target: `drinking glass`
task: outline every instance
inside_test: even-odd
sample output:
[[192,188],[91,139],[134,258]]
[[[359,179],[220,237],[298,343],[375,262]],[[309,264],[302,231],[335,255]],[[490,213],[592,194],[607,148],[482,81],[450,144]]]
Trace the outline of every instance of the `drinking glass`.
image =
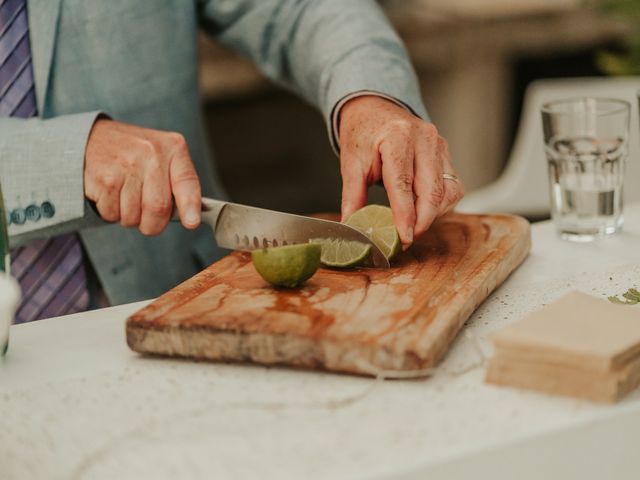
[[628,150],[630,103],[615,99],[586,97],[549,102],[542,106],[542,115],[545,149],[548,165],[552,218],[562,239],[584,242],[615,233],[623,226],[623,182]]

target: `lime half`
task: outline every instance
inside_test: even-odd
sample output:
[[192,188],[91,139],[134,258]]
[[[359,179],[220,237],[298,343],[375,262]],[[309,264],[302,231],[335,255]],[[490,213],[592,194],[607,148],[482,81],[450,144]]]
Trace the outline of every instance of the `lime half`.
[[379,205],[368,205],[355,212],[349,217],[345,223],[365,234],[382,252],[390,261],[400,250],[400,240],[394,223],[391,208]]
[[310,240],[311,244],[322,245],[321,261],[324,265],[343,268],[355,266],[362,263],[369,256],[371,249],[371,245],[359,242],[334,238],[318,238]]
[[251,255],[254,266],[264,280],[275,286],[294,288],[300,285],[314,274],[319,266],[322,249],[320,245],[310,244],[298,244],[286,246],[252,250]]

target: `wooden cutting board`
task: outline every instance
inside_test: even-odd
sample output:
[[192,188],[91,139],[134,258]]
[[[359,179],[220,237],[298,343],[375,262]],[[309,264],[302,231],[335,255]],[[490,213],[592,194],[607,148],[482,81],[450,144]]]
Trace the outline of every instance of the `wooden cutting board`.
[[466,320],[479,305],[527,256],[530,246],[530,230],[528,222],[520,217],[504,215],[472,215],[452,214],[440,220],[406,252],[399,254],[389,270],[366,268],[351,270],[320,269],[300,290],[273,289],[256,273],[248,253],[234,252],[165,294],[129,318],[126,325],[127,341],[132,350],[142,353],[229,361],[247,361],[265,364],[279,364],[371,375],[377,370],[416,370],[434,366],[444,354]]

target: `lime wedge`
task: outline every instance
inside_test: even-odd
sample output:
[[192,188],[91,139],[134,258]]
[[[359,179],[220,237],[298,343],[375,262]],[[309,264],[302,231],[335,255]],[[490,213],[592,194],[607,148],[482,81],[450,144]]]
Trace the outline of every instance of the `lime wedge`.
[[342,268],[351,267],[359,264],[369,257],[372,245],[354,241],[332,238],[317,238],[310,240],[310,244],[322,245],[322,251],[320,261],[325,265],[332,267],[337,267]]
[[400,240],[394,223],[391,208],[379,205],[368,205],[355,212],[349,217],[345,223],[365,234],[382,252],[390,261],[400,250]]
[[263,279],[273,285],[290,288],[296,288],[313,275],[319,266],[322,249],[320,245],[310,244],[298,244],[286,246],[252,250],[251,255],[254,266]]

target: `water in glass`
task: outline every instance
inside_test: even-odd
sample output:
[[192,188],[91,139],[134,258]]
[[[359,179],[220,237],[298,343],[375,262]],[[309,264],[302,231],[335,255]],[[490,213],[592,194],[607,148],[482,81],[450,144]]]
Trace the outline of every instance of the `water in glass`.
[[551,194],[551,213],[561,236],[569,240],[590,241],[597,237],[608,235],[616,232],[623,225],[622,204],[624,170],[627,153],[624,139],[615,137],[607,138],[583,137],[552,138],[546,146]]

